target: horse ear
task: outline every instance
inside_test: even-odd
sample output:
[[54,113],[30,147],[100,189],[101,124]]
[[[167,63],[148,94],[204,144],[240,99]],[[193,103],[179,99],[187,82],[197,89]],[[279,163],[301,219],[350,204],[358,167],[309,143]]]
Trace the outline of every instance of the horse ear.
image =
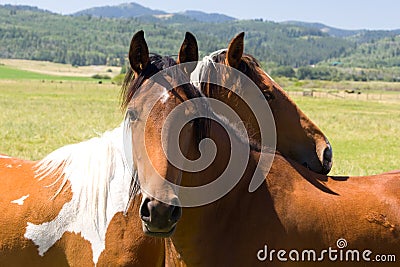
[[243,54],[244,48],[244,32],[241,32],[231,40],[228,47],[226,60],[228,65],[234,68],[238,68]]
[[144,38],[144,31],[142,30],[136,33],[132,38],[128,55],[131,67],[136,73],[140,73],[143,69],[144,70],[149,62],[149,52],[147,44]]
[[[183,42],[180,49],[177,62],[178,64],[182,63],[193,62],[197,62],[198,60],[198,48],[197,41],[194,35],[189,32],[186,32],[184,41]],[[187,64],[187,66],[185,66],[185,72],[187,73],[191,73],[195,68],[197,64],[198,63],[194,64]]]

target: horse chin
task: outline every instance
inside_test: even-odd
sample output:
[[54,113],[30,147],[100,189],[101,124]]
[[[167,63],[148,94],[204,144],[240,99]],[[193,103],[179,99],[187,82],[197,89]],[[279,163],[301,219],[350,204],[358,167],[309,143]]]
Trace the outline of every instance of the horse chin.
[[143,231],[146,235],[156,237],[162,237],[164,238],[169,237],[175,232],[176,228],[176,224],[172,226],[168,231],[168,229],[165,231],[160,230],[154,231],[155,230],[150,230],[151,227],[150,227],[145,223],[142,224]]

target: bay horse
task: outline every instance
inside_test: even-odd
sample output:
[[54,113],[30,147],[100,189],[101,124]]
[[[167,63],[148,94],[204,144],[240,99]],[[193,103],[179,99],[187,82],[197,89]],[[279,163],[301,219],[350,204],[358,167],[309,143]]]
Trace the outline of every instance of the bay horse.
[[[251,79],[259,89],[266,100],[273,114],[277,133],[277,139],[276,148],[281,154],[294,160],[306,166],[317,173],[327,174],[331,170],[332,164],[332,148],[327,138],[323,133],[297,106],[279,84],[272,79],[261,67],[257,60],[252,55],[244,54],[244,31],[232,39],[229,44],[227,49],[216,51],[205,57],[192,75],[192,80],[200,85],[201,90],[205,96],[217,99],[227,104],[238,114],[240,118],[245,124],[248,134],[254,141],[259,143],[261,139],[261,135],[258,121],[248,104],[239,96],[248,93],[248,88],[243,88],[240,83],[240,78],[230,83],[225,80],[233,77],[223,77],[227,69],[217,65],[222,64],[237,69]],[[222,79],[222,83],[217,85],[208,81],[217,72],[221,72],[219,79]],[[229,91],[220,84],[228,84],[232,85]]]
[[[66,146],[54,151],[39,162],[23,160],[0,155],[0,177],[2,184],[0,191],[0,266],[164,266],[164,241],[144,234],[142,230],[142,224],[138,212],[141,202],[135,201],[130,205],[130,198],[141,198],[137,183],[137,176],[142,170],[136,169],[130,152],[126,154],[126,148],[131,152],[132,140],[131,136],[141,138],[130,132],[129,120],[133,118],[131,113],[119,127],[100,136],[80,143]],[[176,63],[172,58],[155,55],[149,58],[147,46],[142,46],[144,39],[144,31],[139,31],[132,38],[129,54],[131,69],[128,73],[125,82],[126,89],[123,94],[126,98],[139,87],[152,87],[137,93],[134,104],[144,107],[150,106],[149,101],[154,100],[153,108],[158,111],[148,114],[148,121],[153,123],[147,132],[156,133],[160,130],[166,114],[178,104],[173,98],[164,98],[169,94],[184,98],[197,96],[198,92],[182,85],[167,92],[164,86],[148,81],[152,75]],[[188,40],[184,40],[178,58],[179,63],[197,60],[197,56],[186,52]]]
[[[233,189],[220,198],[207,204],[189,207],[182,205],[182,199],[192,197],[176,191],[177,185],[195,188],[216,182],[232,159],[231,151],[233,147],[241,151],[248,151],[249,144],[237,128],[220,114],[212,114],[213,119],[208,119],[201,128],[192,128],[214,142],[217,152],[211,165],[202,171],[176,173],[165,171],[150,171],[146,162],[138,159],[146,158],[146,150],[152,152],[150,156],[158,166],[168,166],[169,160],[160,150],[160,142],[146,142],[146,149],[141,149],[136,145],[131,146],[135,166],[144,170],[138,176],[141,185],[145,184],[150,194],[144,195],[140,207],[143,229],[147,234],[159,237],[169,238],[166,243],[166,266],[288,266],[338,266],[370,266],[376,266],[377,261],[383,259],[387,260],[387,266],[397,266],[400,255],[400,172],[392,172],[373,176],[355,177],[332,177],[317,173],[291,159],[284,157],[277,152],[252,144],[248,153],[244,155],[247,160],[244,172]],[[183,150],[188,159],[198,159],[203,156],[199,147],[199,141],[195,134],[181,134],[179,141],[188,145],[175,148]],[[261,176],[264,182],[254,192],[249,192],[249,186],[254,176]],[[141,128],[140,117],[133,115],[135,122],[131,125],[134,131]],[[133,105],[131,112],[136,115],[137,105]],[[192,138],[186,141],[184,136]],[[184,208],[178,209],[179,204]]]

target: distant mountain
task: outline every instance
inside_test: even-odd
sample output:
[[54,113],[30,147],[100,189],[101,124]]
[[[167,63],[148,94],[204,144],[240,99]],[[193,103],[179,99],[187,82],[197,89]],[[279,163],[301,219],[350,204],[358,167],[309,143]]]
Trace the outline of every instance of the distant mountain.
[[41,9],[37,8],[39,7],[24,5],[16,5],[6,4],[4,5],[0,5],[0,6],[9,10],[11,11],[9,12],[14,13],[12,11],[16,12],[17,11],[27,11],[40,12],[51,13],[56,14],[52,12],[47,10]]
[[321,23],[313,23],[297,21],[286,21],[281,24],[300,26],[307,28],[320,30],[322,32],[326,33],[332,37],[347,38],[353,39],[360,43],[372,42],[370,41],[389,37],[393,37],[400,34],[400,29],[392,30],[369,30],[365,29],[353,30],[348,30],[331,27]]
[[364,32],[367,30],[347,30],[331,27],[321,23],[313,23],[297,21],[284,21],[286,22],[282,22],[282,24],[294,25],[309,28],[317,29],[332,36],[337,37],[347,37],[356,35]]
[[169,25],[176,24],[182,24],[182,25],[194,23],[200,23],[200,22],[187,16],[179,14],[173,14],[169,13],[171,14],[151,15],[146,15],[140,16],[135,18],[142,23],[146,23],[146,24],[150,23],[157,24]]
[[189,10],[179,13],[190,18],[203,22],[215,22],[217,23],[231,21],[236,20],[236,18],[228,16],[223,14],[213,13],[207,13],[199,11]]
[[73,16],[90,15],[97,17],[118,18],[131,18],[133,17],[140,18],[147,22],[153,21],[164,20],[166,19],[171,20],[174,22],[179,21],[181,22],[187,18],[191,20],[196,20],[202,22],[213,22],[217,23],[229,21],[236,20],[235,18],[221,14],[215,13],[207,13],[199,11],[192,11],[192,10],[176,13],[169,13],[162,11],[158,10],[154,10],[143,6],[136,3],[128,3],[115,6],[108,6],[96,7],[83,10],[72,14]]
[[145,16],[152,15],[166,15],[167,13],[163,11],[151,9],[135,3],[127,3],[114,6],[108,6],[96,7],[87,9],[77,12],[71,15],[77,16],[84,15],[91,15],[97,17],[120,18],[127,18]]

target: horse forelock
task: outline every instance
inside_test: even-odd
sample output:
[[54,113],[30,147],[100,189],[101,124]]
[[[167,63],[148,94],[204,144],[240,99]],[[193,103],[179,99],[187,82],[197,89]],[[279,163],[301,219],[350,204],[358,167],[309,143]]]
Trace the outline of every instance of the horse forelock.
[[105,247],[105,236],[109,223],[116,213],[126,211],[130,198],[138,191],[132,191],[132,185],[136,185],[132,158],[125,152],[125,145],[129,146],[130,140],[124,134],[126,122],[122,122],[121,126],[100,136],[77,144],[69,145],[56,150],[40,161],[35,167],[36,178],[42,180],[49,180],[49,186],[59,185],[58,189],[53,198],[57,197],[68,184],[72,193],[72,199],[64,205],[55,220],[38,225],[28,223],[26,230],[25,237],[32,240],[38,247],[39,254],[43,255],[54,243],[61,238],[65,231],[79,233],[92,244],[93,260],[95,264]]
[[[122,86],[121,97],[121,107],[125,110],[129,103],[132,99],[137,90],[140,88],[144,81],[154,75],[160,71],[165,70],[176,65],[176,61],[170,56],[161,56],[157,54],[152,54],[149,59],[149,64],[135,77],[133,70],[129,68],[125,76],[124,81]],[[190,86],[183,84],[185,85],[181,85],[186,96],[190,99],[198,96],[195,89],[194,91]]]
[[[246,75],[254,82],[259,86],[263,84],[269,86],[277,84],[270,75],[262,69],[260,62],[253,56],[245,53],[242,57],[241,62],[238,67],[238,70]],[[226,64],[226,60],[227,49],[223,49],[212,52],[209,56],[204,57],[202,63],[209,69],[214,63]]]

